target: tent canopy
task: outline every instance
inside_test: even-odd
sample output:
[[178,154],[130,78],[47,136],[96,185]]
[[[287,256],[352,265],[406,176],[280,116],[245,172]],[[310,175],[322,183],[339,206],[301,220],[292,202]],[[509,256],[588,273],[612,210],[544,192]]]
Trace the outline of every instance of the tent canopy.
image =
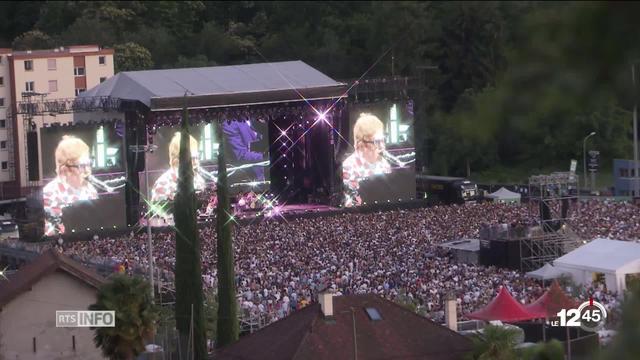
[[512,201],[518,201],[521,199],[521,195],[519,193],[513,192],[503,187],[500,188],[500,189],[493,193],[487,195],[486,197],[491,198],[495,200]]
[[343,95],[347,84],[337,82],[314,68],[301,61],[279,62],[209,67],[121,72],[93,88],[81,94],[80,97],[108,97],[139,101],[152,110],[169,110],[183,107],[185,94],[188,95],[187,104],[189,108],[240,105],[333,98]]
[[504,285],[497,296],[484,308],[467,315],[469,318],[488,321],[495,320],[499,320],[505,322],[516,322],[542,318],[546,317],[546,311],[533,312],[527,309],[511,296]]
[[560,277],[566,273],[566,272],[556,268],[548,262],[544,266],[534,271],[528,272],[526,274],[527,277],[533,278],[541,280],[549,280],[556,279]]
[[570,252],[554,261],[554,266],[561,269],[565,268],[586,270],[594,272],[611,273],[632,273],[637,272],[640,268],[640,244],[632,242],[599,238]]
[[564,309],[569,309],[577,307],[578,303],[573,299],[566,295],[566,294],[560,287],[557,281],[554,281],[550,287],[539,299],[524,307],[530,312],[538,314],[539,313],[546,313],[547,317],[551,318],[557,316],[557,313]]

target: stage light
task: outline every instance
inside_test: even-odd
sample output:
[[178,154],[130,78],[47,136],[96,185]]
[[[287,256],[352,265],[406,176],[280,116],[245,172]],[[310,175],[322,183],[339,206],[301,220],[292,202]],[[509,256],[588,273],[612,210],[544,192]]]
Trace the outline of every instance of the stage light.
[[72,229],[72,233],[75,233],[75,229]]
[[282,136],[286,136],[286,131],[284,130],[282,130],[281,133]]
[[87,231],[90,231],[90,228],[87,228]]
[[104,230],[104,227],[102,227],[99,229]]

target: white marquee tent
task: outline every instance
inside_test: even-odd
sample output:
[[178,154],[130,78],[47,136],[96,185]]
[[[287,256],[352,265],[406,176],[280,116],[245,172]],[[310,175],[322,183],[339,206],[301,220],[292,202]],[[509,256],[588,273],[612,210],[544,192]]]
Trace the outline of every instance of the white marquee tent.
[[619,295],[626,289],[626,275],[631,274],[640,274],[640,244],[635,242],[614,240],[609,239],[599,238],[555,260],[553,264],[556,269],[571,274],[574,281],[581,284],[589,283],[593,281],[594,275],[599,273],[604,275],[607,288],[612,291],[617,291]]
[[537,279],[542,280],[551,280],[559,278],[563,275],[568,273],[555,267],[549,263],[546,263],[544,266],[534,271],[527,272],[526,275],[528,277]]
[[493,193],[486,195],[487,198],[491,198],[494,202],[507,203],[519,203],[521,199],[521,195],[519,193],[513,192],[503,187],[500,188],[500,189]]

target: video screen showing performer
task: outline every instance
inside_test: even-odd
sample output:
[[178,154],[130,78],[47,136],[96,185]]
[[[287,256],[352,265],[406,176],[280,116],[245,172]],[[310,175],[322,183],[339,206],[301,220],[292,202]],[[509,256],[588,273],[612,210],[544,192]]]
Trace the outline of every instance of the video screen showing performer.
[[[79,233],[100,229],[125,226],[124,209],[124,188],[126,181],[121,168],[121,149],[122,143],[111,127],[100,124],[100,126],[84,126],[76,128],[41,128],[41,144],[43,176],[45,184],[42,190],[42,202],[44,210],[44,236],[60,236],[70,232]],[[46,154],[53,154],[53,156],[43,156]]]
[[[412,112],[407,110],[407,104],[385,103],[355,105],[350,113],[351,123],[352,152],[348,153],[342,163],[342,173],[344,196],[343,206],[348,207],[412,200],[415,196],[415,151],[412,138]],[[406,106],[404,111],[399,110],[399,106]]]
[[[269,162],[266,124],[260,121],[245,120],[222,121],[220,128],[225,144],[229,192],[234,200],[235,195],[249,191],[260,193],[269,189]],[[146,166],[148,173],[140,172],[139,179],[141,194],[146,194],[146,176],[147,174],[150,190],[150,201],[142,205],[148,209],[140,215],[144,218],[149,212],[152,226],[168,226],[173,224],[172,205],[177,188],[180,136],[177,127],[159,127],[153,135],[152,142],[158,148],[151,153],[146,153]],[[220,139],[214,123],[202,123],[190,128],[190,146],[194,171],[194,187],[201,206],[198,211],[200,216],[211,216],[215,211],[217,202],[216,185],[218,170],[218,152],[220,148]]]
[[[155,182],[151,190],[151,200],[155,214],[166,219],[172,218],[173,210],[172,206],[177,190],[179,171],[181,132],[176,132],[173,137],[168,146],[169,162],[169,167]],[[190,143],[191,161],[194,172],[193,177],[193,186],[196,194],[201,194],[205,189],[206,185],[200,169],[200,165],[198,147],[198,141],[191,135],[189,141]],[[215,181],[209,184],[211,191],[215,191]]]
[[[253,146],[262,140],[264,134],[258,132],[250,120],[238,121],[227,120],[222,123],[222,129],[225,137],[226,147],[227,163],[234,165],[240,165],[263,162],[268,159],[267,148],[258,149],[258,146]],[[261,182],[265,181],[265,166],[255,166],[247,170],[244,179],[252,181]],[[260,121],[254,121],[254,124],[260,124]]]

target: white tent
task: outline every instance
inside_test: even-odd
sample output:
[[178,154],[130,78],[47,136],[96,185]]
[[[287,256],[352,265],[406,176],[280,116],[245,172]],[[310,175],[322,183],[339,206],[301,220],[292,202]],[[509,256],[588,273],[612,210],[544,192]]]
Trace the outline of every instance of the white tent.
[[519,193],[513,192],[503,187],[500,188],[500,189],[493,193],[486,195],[487,198],[491,198],[494,202],[507,203],[520,203],[521,196]]
[[604,274],[606,284],[608,289],[612,291],[617,291],[619,295],[626,289],[626,275],[631,274],[640,274],[640,244],[628,241],[623,241],[599,238],[555,260],[553,264],[555,268],[564,272],[570,273],[574,281],[581,284],[589,283],[593,281],[596,274]]
[[556,279],[560,277],[565,274],[569,274],[567,272],[562,270],[558,269],[549,263],[546,263],[544,266],[534,271],[528,272],[526,274],[527,277],[533,278],[541,280],[549,280]]

